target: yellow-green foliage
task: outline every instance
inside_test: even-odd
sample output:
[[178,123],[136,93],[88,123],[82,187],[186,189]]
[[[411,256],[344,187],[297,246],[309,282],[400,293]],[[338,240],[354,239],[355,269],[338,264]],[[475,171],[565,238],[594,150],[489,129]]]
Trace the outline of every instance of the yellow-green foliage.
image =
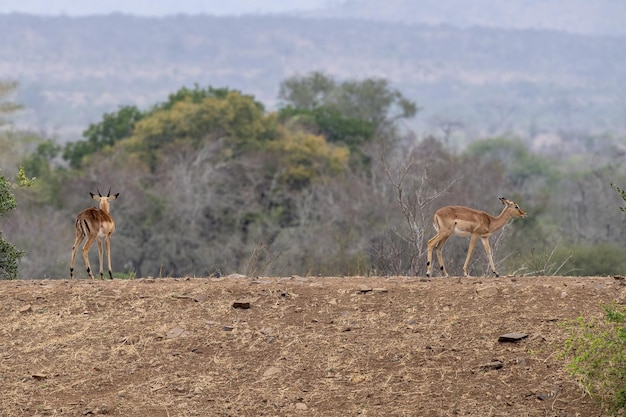
[[323,136],[316,135],[300,132],[283,134],[281,138],[269,144],[268,150],[275,153],[281,160],[280,179],[294,188],[301,188],[313,182],[324,173],[336,174],[346,169],[349,158],[349,151],[347,147],[330,144]]
[[348,147],[330,144],[325,137],[299,131],[293,132],[278,126],[276,113],[265,114],[262,108],[250,97],[231,90],[225,97],[208,97],[195,101],[190,98],[175,102],[171,107],[157,109],[136,124],[132,136],[122,143],[131,154],[137,154],[151,167],[156,166],[162,149],[170,149],[167,145],[184,143],[198,146],[207,141],[225,140],[224,156],[231,156],[252,151],[270,153],[275,166],[268,169],[276,169],[281,180],[293,188],[301,188],[311,183],[320,176],[326,174],[334,175],[346,168],[349,157]]
[[236,91],[231,91],[224,97],[207,97],[198,102],[193,101],[189,98],[176,102],[169,108],[163,108],[156,110],[136,124],[132,136],[123,142],[129,151],[140,153],[149,164],[153,165],[158,157],[157,152],[167,144],[181,142],[186,142],[197,146],[206,141],[225,139],[235,151],[260,148],[265,140],[273,138],[276,134],[277,126],[275,114],[265,115],[263,109],[249,96],[245,96]]

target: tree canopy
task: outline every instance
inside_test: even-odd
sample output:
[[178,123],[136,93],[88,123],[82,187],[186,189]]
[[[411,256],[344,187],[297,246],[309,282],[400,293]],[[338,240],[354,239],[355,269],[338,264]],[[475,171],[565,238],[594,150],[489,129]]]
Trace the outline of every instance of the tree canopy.
[[[314,120],[321,129],[327,128],[333,134],[331,128],[342,121],[353,126],[347,127],[347,133],[352,133],[355,129],[354,122],[359,121],[364,125],[355,130],[372,130],[379,131],[392,128],[398,120],[412,118],[418,111],[417,105],[405,97],[399,90],[392,88],[387,80],[381,79],[347,80],[340,83],[320,72],[313,72],[304,76],[292,76],[281,83],[279,91],[279,97],[285,104],[286,110],[283,115],[297,116],[299,112],[305,115],[312,115]],[[334,140],[343,140],[337,133]]]

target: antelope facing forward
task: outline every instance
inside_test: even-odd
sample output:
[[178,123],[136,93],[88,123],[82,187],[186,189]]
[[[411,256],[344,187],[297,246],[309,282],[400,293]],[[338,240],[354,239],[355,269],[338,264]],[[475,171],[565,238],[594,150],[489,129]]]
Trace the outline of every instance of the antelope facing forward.
[[444,265],[442,250],[449,237],[453,234],[462,237],[470,237],[468,253],[463,268],[464,276],[469,276],[468,266],[477,240],[480,236],[488,257],[491,270],[498,277],[492,256],[489,238],[493,233],[507,224],[512,218],[519,217],[525,218],[527,214],[516,203],[505,198],[499,198],[505,206],[498,216],[494,217],[485,212],[461,206],[448,206],[435,211],[433,225],[437,231],[436,235],[428,241],[427,270],[427,276],[431,277],[432,267],[432,252],[435,248],[442,273],[447,277],[448,275]]
[[90,192],[91,198],[99,202],[99,208],[92,207],[84,210],[78,214],[75,224],[76,230],[76,238],[72,250],[70,270],[70,279],[73,279],[76,250],[82,241],[87,238],[82,250],[84,261],[90,278],[94,279],[90,266],[88,254],[90,248],[97,240],[100,265],[99,273],[102,279],[104,278],[103,271],[103,240],[106,245],[106,249],[108,261],[108,270],[110,279],[113,279],[112,275],[110,245],[110,240],[115,228],[115,223],[110,213],[110,202],[116,199],[120,193],[110,196],[110,188],[107,196],[102,196],[98,189],[98,196]]

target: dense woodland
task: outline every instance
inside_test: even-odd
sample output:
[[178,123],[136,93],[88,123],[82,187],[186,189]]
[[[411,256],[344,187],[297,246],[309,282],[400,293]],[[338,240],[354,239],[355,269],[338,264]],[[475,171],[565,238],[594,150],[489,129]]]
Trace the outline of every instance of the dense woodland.
[[[18,209],[2,222],[2,236],[24,250],[20,278],[68,277],[75,214],[93,204],[88,192],[121,193],[111,205],[117,228],[112,240],[113,269],[116,277],[171,276],[219,276],[232,273],[255,275],[349,275],[424,274],[426,241],[433,235],[432,214],[441,205],[458,204],[482,209],[494,215],[501,211],[500,196],[514,200],[529,214],[527,219],[517,219],[491,239],[497,266],[501,273],[527,274],[623,274],[626,269],[623,202],[611,185],[626,186],[626,137],[575,135],[564,141],[547,141],[541,154],[532,151],[527,139],[513,135],[484,137],[461,149],[449,146],[440,132],[418,138],[404,123],[420,113],[417,104],[383,78],[341,80],[316,72],[287,78],[279,84],[280,108],[272,112],[251,94],[233,89],[196,86],[181,87],[145,110],[125,105],[85,129],[82,140],[62,145],[30,133],[7,129],[0,132],[3,166],[23,166],[28,177],[37,177],[34,187],[17,191]],[[444,251],[449,272],[460,275],[468,240],[452,238]],[[488,273],[485,252],[478,248],[470,268],[475,276]],[[77,259],[77,272],[86,277],[81,258]],[[92,267],[97,268],[97,251],[91,253]]]

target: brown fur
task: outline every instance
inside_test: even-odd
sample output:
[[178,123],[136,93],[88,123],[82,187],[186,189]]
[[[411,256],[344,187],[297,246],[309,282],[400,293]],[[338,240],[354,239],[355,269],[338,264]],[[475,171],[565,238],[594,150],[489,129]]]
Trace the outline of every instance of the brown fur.
[[112,279],[112,273],[110,253],[110,242],[111,236],[115,230],[115,224],[113,219],[109,212],[110,208],[110,202],[116,199],[120,193],[110,196],[110,189],[109,195],[105,196],[91,194],[92,199],[99,201],[100,208],[88,208],[79,213],[75,221],[76,236],[72,251],[70,270],[70,279],[73,279],[74,266],[76,251],[82,241],[87,238],[82,250],[85,264],[90,278],[94,279],[90,266],[88,255],[89,250],[93,243],[97,241],[100,265],[100,275],[103,279],[103,243],[106,248],[108,263],[108,270],[110,278]]
[[450,236],[455,235],[462,237],[470,237],[470,242],[468,252],[463,268],[464,276],[469,276],[468,267],[476,241],[480,237],[488,257],[492,272],[497,276],[488,238],[496,231],[500,229],[514,217],[526,217],[526,213],[515,203],[505,198],[499,198],[505,206],[498,217],[492,216],[485,212],[461,206],[447,206],[436,211],[434,215],[433,224],[438,233],[428,241],[427,277],[432,275],[432,252],[435,248],[442,273],[448,277],[444,264],[442,250]]

